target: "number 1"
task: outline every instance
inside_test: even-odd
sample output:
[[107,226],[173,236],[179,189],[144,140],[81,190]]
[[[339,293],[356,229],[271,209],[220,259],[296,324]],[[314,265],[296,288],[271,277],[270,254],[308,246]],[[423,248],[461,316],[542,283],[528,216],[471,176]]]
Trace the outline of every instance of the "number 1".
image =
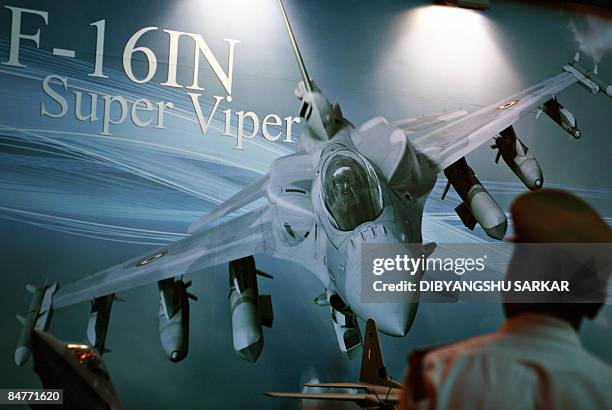
[[103,74],[103,66],[104,48],[105,26],[105,20],[103,19],[90,24],[90,26],[96,26],[96,33],[97,37],[96,41],[95,62],[94,66],[95,68],[94,72],[87,75],[95,77],[107,78],[109,77]]

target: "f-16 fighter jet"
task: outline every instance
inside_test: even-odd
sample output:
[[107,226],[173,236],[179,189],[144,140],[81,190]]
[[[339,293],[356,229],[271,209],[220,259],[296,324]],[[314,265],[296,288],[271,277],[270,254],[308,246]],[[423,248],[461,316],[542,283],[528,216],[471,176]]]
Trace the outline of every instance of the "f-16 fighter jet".
[[[505,214],[477,178],[464,156],[492,139],[502,159],[529,189],[540,189],[544,180],[538,163],[514,131],[513,124],[524,116],[539,109],[575,138],[580,137],[575,118],[559,101],[558,93],[576,83],[592,93],[612,96],[612,86],[599,77],[596,70],[588,70],[575,60],[563,66],[560,73],[540,83],[471,113],[456,111],[394,123],[378,116],[356,127],[346,119],[338,104],[332,104],[309,75],[281,0],[280,7],[301,76],[295,94],[301,102],[300,116],[304,122],[295,153],[276,159],[265,176],[231,197],[189,227],[189,237],[66,285],[53,284],[36,290],[15,355],[16,364],[22,364],[28,357],[31,329],[45,327],[50,316],[45,312],[91,300],[90,341],[96,347],[103,345],[114,294],[139,286],[157,283],[160,292],[159,329],[163,346],[170,360],[179,361],[187,354],[189,306],[188,284],[180,278],[217,265],[229,264],[230,299],[234,349],[244,360],[257,361],[263,346],[262,326],[270,326],[273,320],[270,296],[259,295],[257,279],[264,274],[257,269],[253,255],[262,253],[301,264],[320,279],[322,293],[314,301],[329,308],[340,350],[352,358],[360,351],[361,339],[357,318],[374,318],[380,330],[387,335],[404,336],[413,324],[419,301],[417,292],[400,303],[364,303],[361,297],[361,251],[369,243],[382,243],[416,259],[431,254],[433,246],[422,245],[422,221],[424,205],[441,172],[463,200],[456,210],[464,224],[472,230],[478,223],[491,238],[502,239],[508,226]],[[266,206],[229,219],[230,214],[264,197]],[[406,279],[419,282],[422,271]]]
[[342,392],[342,393],[331,392],[313,393],[309,392],[295,393],[267,392],[268,396],[279,398],[286,398],[341,401],[353,402],[365,409],[378,409],[383,410],[395,408],[399,402],[402,385],[389,377],[386,371],[375,322],[373,319],[369,319],[366,324],[364,348],[362,358],[360,377],[358,383],[328,383],[306,384],[304,387],[330,389],[348,389],[359,390],[359,393]]

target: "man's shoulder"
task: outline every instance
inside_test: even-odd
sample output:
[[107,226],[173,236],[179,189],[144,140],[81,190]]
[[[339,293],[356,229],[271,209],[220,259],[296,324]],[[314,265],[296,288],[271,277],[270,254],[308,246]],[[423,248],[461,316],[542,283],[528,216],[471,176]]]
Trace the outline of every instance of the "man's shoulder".
[[427,352],[425,359],[428,362],[447,359],[453,357],[478,355],[490,353],[491,348],[495,347],[502,341],[503,337],[498,333],[491,333],[464,340],[451,343],[440,347],[434,348]]
[[[524,363],[538,363],[547,367],[554,368],[558,371],[570,370],[575,373],[583,369],[585,373],[602,376],[608,380],[612,380],[612,367],[595,356],[579,345],[571,345],[554,343],[529,336],[511,335],[495,332],[452,343],[429,350],[423,358],[425,366],[432,366],[443,363],[447,365],[462,360],[468,361],[486,357],[488,361],[504,362],[508,364],[518,361]],[[559,360],[561,356],[564,360]]]
[[604,381],[605,379],[608,383],[608,384],[612,383],[612,366],[609,364],[603,361],[596,356],[584,349],[581,349],[581,356],[579,359],[582,365],[586,371],[594,375],[602,376]]

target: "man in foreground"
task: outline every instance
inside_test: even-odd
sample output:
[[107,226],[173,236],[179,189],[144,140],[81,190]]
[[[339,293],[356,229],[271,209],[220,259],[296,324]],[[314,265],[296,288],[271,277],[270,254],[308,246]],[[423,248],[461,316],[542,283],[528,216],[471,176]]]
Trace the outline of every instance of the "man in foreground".
[[[568,279],[573,286],[569,295],[553,297],[543,292],[526,295],[503,294],[504,310],[507,319],[498,332],[470,339],[427,351],[417,351],[411,355],[409,372],[405,380],[400,409],[612,409],[612,368],[583,349],[580,342],[578,331],[584,317],[593,319],[605,303],[605,291],[610,270],[609,255],[601,252],[602,244],[612,244],[612,230],[590,206],[572,194],[557,190],[544,189],[520,196],[512,206],[516,247],[506,276],[506,280],[559,280]],[[593,253],[586,258],[587,263],[575,263],[575,258],[563,252],[564,244],[594,244],[577,248]],[[606,268],[594,269],[595,263]]]

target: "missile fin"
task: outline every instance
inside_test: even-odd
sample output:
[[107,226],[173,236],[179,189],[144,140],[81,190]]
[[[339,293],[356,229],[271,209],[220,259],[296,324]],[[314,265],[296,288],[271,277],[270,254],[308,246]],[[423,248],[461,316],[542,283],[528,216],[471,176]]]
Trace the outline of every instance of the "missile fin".
[[273,279],[273,276],[269,274],[259,270],[256,270],[256,274],[263,277],[270,279]]
[[444,200],[450,188],[451,184],[451,183],[449,180],[446,185],[443,193],[441,197],[441,200]]
[[423,245],[422,248],[425,257],[429,257],[435,250],[437,246],[438,245],[434,242],[430,242]]

